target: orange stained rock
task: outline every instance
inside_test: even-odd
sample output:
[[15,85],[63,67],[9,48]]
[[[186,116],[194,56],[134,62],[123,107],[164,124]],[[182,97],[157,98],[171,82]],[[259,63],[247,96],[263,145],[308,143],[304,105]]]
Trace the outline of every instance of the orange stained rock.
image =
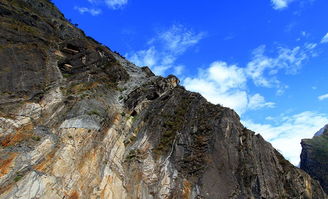
[[12,186],[16,184],[15,183],[11,183],[2,187],[0,187],[0,194],[2,194],[13,189],[14,186]]
[[116,113],[114,117],[113,123],[115,124],[119,124],[119,122],[121,118],[120,116],[122,116],[118,113]]
[[30,137],[31,137],[31,132],[33,128],[33,125],[31,124],[29,124],[17,129],[15,133],[10,134],[4,137],[1,142],[1,145],[4,147],[12,146]]
[[184,180],[183,182],[183,186],[182,195],[183,199],[188,199],[190,198],[191,190],[191,184],[188,180]]
[[56,151],[53,151],[47,155],[44,159],[44,160],[42,161],[38,164],[33,166],[34,169],[41,172],[44,172],[49,165],[51,164],[56,153]]
[[18,156],[17,155],[16,153],[11,153],[7,159],[1,160],[0,158],[0,177],[4,176],[5,175],[10,172],[11,167],[14,159]]
[[74,193],[73,191],[69,197],[69,199],[79,199],[79,195],[75,190]]
[[83,83],[77,84],[73,86],[70,88],[70,92],[74,93],[75,94],[81,93],[85,91],[93,89],[99,86],[101,84],[98,82],[86,82],[88,83]]
[[97,168],[98,166],[98,161],[97,161],[99,157],[98,157],[96,152],[93,148],[91,151],[87,152],[84,154],[83,155],[80,162],[78,166],[78,170],[82,173],[86,173],[92,168]]

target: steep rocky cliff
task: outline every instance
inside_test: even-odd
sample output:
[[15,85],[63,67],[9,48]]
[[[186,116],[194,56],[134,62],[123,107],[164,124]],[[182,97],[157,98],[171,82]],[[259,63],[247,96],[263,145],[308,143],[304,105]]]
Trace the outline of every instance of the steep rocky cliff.
[[312,139],[303,139],[301,143],[302,147],[301,160],[300,168],[307,172],[309,174],[315,179],[319,181],[325,192],[328,193],[328,125],[327,125],[316,133]]
[[245,128],[240,122],[238,116],[233,110],[208,103],[201,95],[184,90],[175,76],[161,77],[155,76],[147,67],[139,68],[104,46],[85,36],[83,32],[65,20],[64,16],[48,0],[1,0],[0,5],[0,186],[0,198],[43,198],[47,199],[78,198],[141,198],[145,199],[158,198],[268,198],[312,198],[323,199],[327,197],[317,181],[285,160],[276,150],[259,135]]

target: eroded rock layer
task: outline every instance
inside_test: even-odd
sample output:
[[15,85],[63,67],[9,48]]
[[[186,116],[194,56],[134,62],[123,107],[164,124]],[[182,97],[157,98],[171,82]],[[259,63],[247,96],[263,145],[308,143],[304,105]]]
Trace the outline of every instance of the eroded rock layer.
[[37,198],[51,199],[74,198],[109,198],[113,199],[132,198],[154,199],[159,198],[275,198],[327,198],[317,181],[285,160],[275,149],[260,136],[242,126],[237,115],[233,110],[209,103],[199,94],[186,91],[175,76],[157,77],[146,67],[140,69],[116,53],[98,43],[68,22],[52,3],[46,0],[1,0],[0,5],[0,146],[0,198],[28,199]]

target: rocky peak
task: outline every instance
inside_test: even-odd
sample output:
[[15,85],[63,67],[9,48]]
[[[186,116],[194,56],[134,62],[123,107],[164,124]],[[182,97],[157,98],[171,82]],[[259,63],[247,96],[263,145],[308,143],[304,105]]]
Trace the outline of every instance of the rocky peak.
[[327,198],[320,185],[307,174],[289,163],[268,143],[259,135],[247,129],[240,123],[238,115],[231,109],[209,103],[200,94],[187,91],[179,85],[179,81],[175,76],[161,77],[155,76],[148,67],[138,67],[86,35],[68,21],[64,17],[53,4],[46,0],[1,0],[0,5],[0,138],[0,198],[30,199],[35,198],[118,198],[199,198]]
[[328,134],[328,124],[326,125],[317,132],[316,132],[314,136],[319,136],[323,134]]
[[301,143],[302,147],[301,160],[300,168],[308,173],[315,179],[319,181],[324,190],[328,193],[328,125],[327,125],[316,133],[312,139],[303,139]]

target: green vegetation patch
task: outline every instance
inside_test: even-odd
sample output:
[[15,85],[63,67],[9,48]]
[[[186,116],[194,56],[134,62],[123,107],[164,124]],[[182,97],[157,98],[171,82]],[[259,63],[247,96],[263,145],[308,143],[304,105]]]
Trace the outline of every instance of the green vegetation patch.
[[40,141],[42,139],[38,136],[32,136],[32,139],[35,141]]
[[95,115],[101,117],[101,114],[96,110],[91,110],[89,113],[88,111],[88,115]]
[[15,182],[17,182],[23,178],[23,175],[19,173],[16,173],[16,175],[14,179]]
[[20,33],[26,33],[35,36],[39,36],[39,38],[42,34],[42,33],[38,28],[31,26],[28,25],[19,21],[9,20],[11,21],[6,21],[2,23],[2,26],[6,28],[11,30],[15,30],[19,32]]
[[160,138],[159,144],[153,149],[153,152],[158,156],[166,154],[169,152],[173,145],[177,135],[177,132],[181,130],[183,126],[185,120],[185,116],[188,110],[189,104],[192,100],[187,96],[183,96],[183,97],[180,101],[179,105],[176,108],[173,115],[172,114],[162,115],[162,117],[166,119],[166,120],[163,125],[165,129]]
[[63,73],[63,77],[66,78],[70,78],[72,75],[73,74],[67,73]]
[[315,159],[320,162],[324,164],[328,164],[328,136],[324,135],[320,136],[315,136],[313,139],[309,140],[308,141],[309,144],[312,145],[313,149],[313,154]]
[[96,88],[101,84],[98,82],[83,82],[81,83],[77,83],[71,86],[66,90],[66,94],[68,95],[73,94],[82,94],[86,91],[91,90]]

